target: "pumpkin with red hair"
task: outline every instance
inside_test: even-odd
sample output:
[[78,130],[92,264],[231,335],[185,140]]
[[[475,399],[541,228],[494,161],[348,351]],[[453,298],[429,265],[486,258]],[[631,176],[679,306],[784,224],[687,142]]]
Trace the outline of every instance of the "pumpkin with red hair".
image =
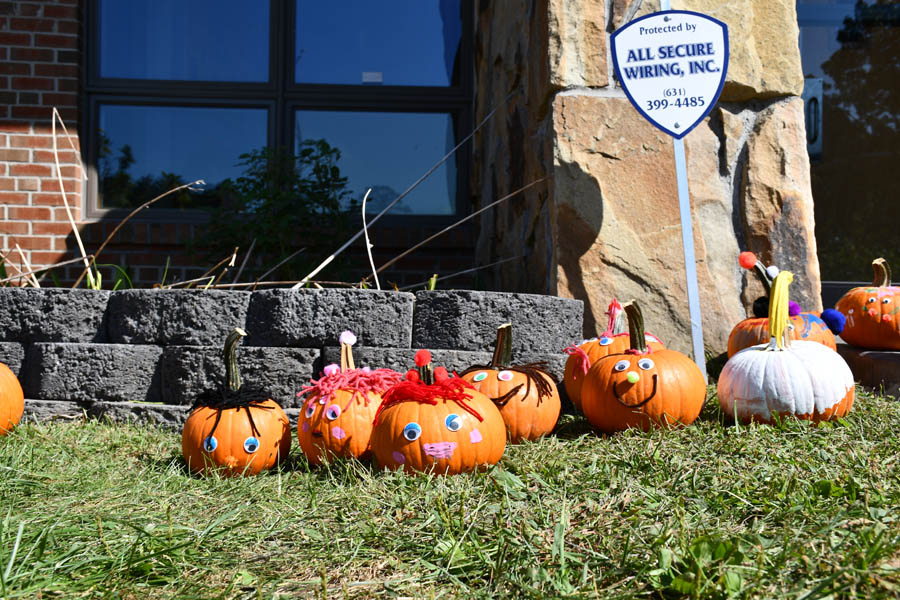
[[506,442],[506,427],[500,412],[487,396],[477,391],[467,382],[457,377],[451,377],[443,367],[432,367],[430,352],[418,351],[415,360],[417,368],[408,372],[404,381],[399,382],[383,395],[383,402],[376,414],[372,437],[372,449],[380,465],[393,470],[403,469],[410,473],[430,471],[440,474],[455,474],[473,470],[497,463],[503,455]]

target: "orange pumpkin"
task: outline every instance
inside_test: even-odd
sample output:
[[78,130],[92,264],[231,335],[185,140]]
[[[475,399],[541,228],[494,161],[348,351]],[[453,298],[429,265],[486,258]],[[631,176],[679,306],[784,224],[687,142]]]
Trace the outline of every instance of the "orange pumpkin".
[[[739,259],[741,266],[749,270],[753,270],[765,289],[766,296],[759,299],[754,304],[754,317],[748,318],[738,323],[731,331],[727,344],[727,354],[729,358],[743,349],[769,341],[769,321],[766,315],[768,311],[768,297],[771,292],[772,281],[765,267],[752,252],[742,252]],[[798,305],[792,303],[795,313],[790,316],[791,327],[787,329],[792,340],[818,342],[833,350],[837,349],[835,335],[818,315],[808,312],[796,312],[800,310]]]
[[504,324],[498,330],[492,359],[489,364],[469,367],[459,376],[467,381],[478,391],[488,396],[497,406],[506,425],[509,439],[513,444],[524,440],[534,440],[552,431],[557,423],[561,408],[561,403],[555,380],[546,370],[546,363],[533,363],[511,366],[511,324]]
[[883,350],[900,350],[900,287],[891,285],[891,275],[889,265],[885,259],[879,258],[872,262],[875,275],[872,286],[857,287],[847,292],[837,303],[836,309],[847,318],[841,337],[848,343],[858,347]]
[[407,378],[387,391],[377,414],[372,436],[372,449],[380,465],[393,470],[402,469],[409,473],[432,471],[439,474],[455,474],[485,467],[499,461],[505,449],[506,429],[502,416],[490,398],[472,388],[470,384],[462,379],[448,376],[444,368],[432,369],[430,354],[420,351],[415,358],[419,371],[413,370],[407,373]]
[[[582,411],[581,398],[581,392],[585,377],[593,363],[602,358],[611,354],[619,354],[629,348],[629,334],[624,331],[622,323],[624,315],[621,303],[615,297],[609,305],[607,313],[608,319],[607,329],[598,337],[585,340],[578,345],[573,344],[563,351],[570,355],[565,364],[564,377],[564,383],[567,394],[577,410]],[[646,337],[649,348],[656,350],[664,348],[662,341],[653,334],[647,333]]]
[[4,364],[0,362],[0,437],[7,435],[21,420],[24,410],[24,396],[22,388],[14,373]]
[[341,334],[341,365],[329,365],[321,378],[306,386],[297,396],[307,396],[298,419],[298,441],[309,462],[314,465],[320,465],[326,455],[340,458],[363,457],[370,452],[372,427],[378,407],[382,404],[382,393],[400,381],[402,376],[391,369],[355,369],[351,348],[357,339],[349,330]]
[[191,471],[203,473],[216,469],[225,476],[254,475],[273,466],[288,455],[292,438],[289,420],[279,405],[260,392],[242,384],[236,358],[236,346],[247,333],[237,327],[226,339],[224,351],[227,385],[221,390],[205,394],[198,399],[185,423],[182,435],[182,449],[185,461]]
[[706,384],[701,371],[689,357],[677,351],[665,349],[653,351],[648,347],[644,335],[643,319],[637,303],[632,302],[625,306],[629,322],[631,347],[622,354],[608,356],[597,361],[586,376],[582,392],[583,412],[593,427],[605,432],[612,432],[634,427],[646,430],[653,426],[689,425],[697,418],[703,406],[706,395]]

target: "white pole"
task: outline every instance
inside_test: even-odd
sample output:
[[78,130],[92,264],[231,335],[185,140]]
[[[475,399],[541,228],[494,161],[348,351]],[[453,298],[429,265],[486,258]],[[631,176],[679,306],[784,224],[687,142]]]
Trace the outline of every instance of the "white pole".
[[[696,259],[693,238],[692,218],[690,208],[690,199],[688,185],[684,139],[673,139],[682,237],[683,250],[685,261],[688,299],[694,359],[706,380],[707,376],[700,307],[699,290],[696,268]],[[670,0],[660,0],[660,10],[664,11],[671,10]]]

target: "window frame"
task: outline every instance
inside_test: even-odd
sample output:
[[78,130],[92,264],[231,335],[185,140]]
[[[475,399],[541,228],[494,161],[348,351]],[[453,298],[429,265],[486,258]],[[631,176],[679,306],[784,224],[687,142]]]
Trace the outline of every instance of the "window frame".
[[[268,144],[295,148],[294,131],[295,110],[342,110],[362,112],[398,112],[449,113],[454,122],[457,141],[470,133],[474,126],[474,0],[461,0],[462,26],[459,56],[459,81],[457,86],[397,86],[294,83],[294,62],[285,59],[295,54],[295,0],[270,0],[269,80],[265,82],[220,82],[107,78],[100,77],[99,34],[99,0],[88,0],[85,4],[85,25],[82,46],[85,67],[82,78],[82,116],[80,128],[88,174],[84,215],[88,220],[123,219],[131,209],[100,207],[97,165],[97,127],[100,104],[180,106],[268,108]],[[456,151],[457,185],[455,213],[448,215],[384,215],[387,222],[394,225],[440,226],[455,221],[469,212],[470,200],[471,147],[468,143]],[[153,209],[139,212],[133,219],[158,221],[203,223],[209,221],[211,212],[197,209]],[[409,184],[413,183],[423,173],[411,173]]]

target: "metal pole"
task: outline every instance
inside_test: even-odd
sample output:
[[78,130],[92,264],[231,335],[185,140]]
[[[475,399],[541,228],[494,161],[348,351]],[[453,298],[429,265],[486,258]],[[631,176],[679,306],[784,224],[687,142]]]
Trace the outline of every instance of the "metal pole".
[[[673,139],[673,145],[675,161],[683,249],[685,260],[688,299],[694,359],[706,380],[707,376],[700,307],[699,290],[696,268],[696,259],[693,238],[693,232],[687,174],[684,139]],[[671,0],[660,0],[660,11],[671,10]]]

